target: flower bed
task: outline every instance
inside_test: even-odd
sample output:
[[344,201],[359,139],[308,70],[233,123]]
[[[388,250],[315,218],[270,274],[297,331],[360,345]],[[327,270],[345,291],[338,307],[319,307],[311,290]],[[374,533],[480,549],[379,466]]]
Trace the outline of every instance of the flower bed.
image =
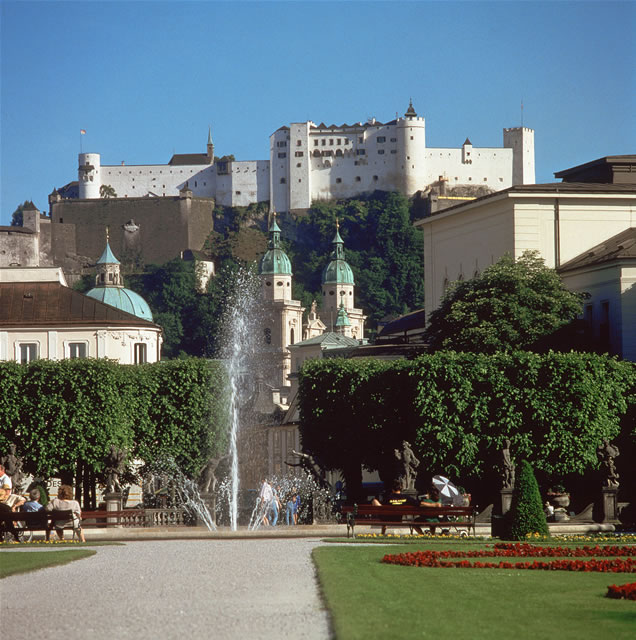
[[[382,562],[396,565],[450,568],[494,568],[540,570],[558,570],[596,572],[636,573],[636,546],[601,546],[572,548],[558,547],[544,547],[523,543],[498,543],[491,549],[471,551],[422,551],[385,555]],[[487,557],[563,558],[547,562],[538,560],[517,562],[503,561],[493,562],[470,561],[465,558],[489,558]],[[461,560],[448,560],[456,557]],[[580,558],[591,558],[586,560]]]
[[606,597],[617,599],[621,599],[636,600],[636,583],[628,583],[620,586],[614,585],[610,585],[607,592]]

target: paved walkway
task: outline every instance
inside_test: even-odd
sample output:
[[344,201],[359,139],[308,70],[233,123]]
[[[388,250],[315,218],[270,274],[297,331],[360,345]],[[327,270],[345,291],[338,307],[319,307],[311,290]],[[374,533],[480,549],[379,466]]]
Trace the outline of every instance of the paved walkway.
[[[320,540],[306,539],[230,539],[132,541],[120,546],[96,547],[97,554],[93,557],[27,574],[12,576],[0,581],[0,614],[2,637],[47,640],[54,638],[103,640],[115,638],[140,640],[173,639],[204,640],[246,639],[265,640],[286,637],[321,640],[331,638],[327,612],[322,606],[310,553]],[[16,549],[6,553],[21,553]]]

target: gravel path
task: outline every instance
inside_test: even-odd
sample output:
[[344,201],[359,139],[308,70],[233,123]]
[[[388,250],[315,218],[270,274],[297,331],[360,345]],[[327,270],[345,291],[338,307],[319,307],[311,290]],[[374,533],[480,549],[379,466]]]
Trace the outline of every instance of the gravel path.
[[320,541],[304,539],[264,540],[203,540],[130,542],[123,546],[99,546],[95,556],[62,566],[10,577],[0,581],[0,625],[3,637],[49,640],[53,638],[104,640],[113,638],[142,640],[171,639],[263,639],[287,637],[321,640],[331,638],[328,616],[322,605],[310,552]]

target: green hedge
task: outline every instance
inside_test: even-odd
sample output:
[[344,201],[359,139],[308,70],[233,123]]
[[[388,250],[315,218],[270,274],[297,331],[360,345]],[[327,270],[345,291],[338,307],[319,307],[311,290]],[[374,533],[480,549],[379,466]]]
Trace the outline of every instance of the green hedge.
[[344,469],[345,461],[352,460],[372,468],[389,470],[394,449],[405,439],[414,444],[423,469],[459,477],[478,477],[492,471],[506,438],[510,438],[516,459],[525,458],[545,475],[558,477],[598,467],[596,448],[603,438],[614,439],[620,434],[622,417],[633,407],[636,384],[635,364],[600,355],[573,352],[538,354],[527,352],[504,353],[492,355],[449,352],[439,352],[409,361],[380,362],[368,360],[327,359],[307,361],[300,372],[300,392],[301,434],[303,446],[319,457],[329,469]]
[[48,477],[62,473],[74,473],[80,465],[98,474],[103,471],[105,459],[112,444],[129,451],[129,457],[149,461],[163,455],[173,456],[186,475],[196,475],[209,456],[221,450],[226,445],[227,420],[223,399],[226,386],[225,368],[218,362],[195,358],[138,366],[128,366],[105,360],[37,361],[24,366],[9,362],[0,363],[0,425],[0,452],[11,442],[15,442],[27,472]]

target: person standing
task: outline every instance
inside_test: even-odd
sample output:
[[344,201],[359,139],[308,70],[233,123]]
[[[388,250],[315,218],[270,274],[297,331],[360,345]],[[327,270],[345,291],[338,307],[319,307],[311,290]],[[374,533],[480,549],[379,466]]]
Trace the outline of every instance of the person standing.
[[264,479],[259,496],[259,507],[262,514],[262,523],[269,526],[269,521],[268,516],[273,498],[273,491],[271,486],[266,479]]

